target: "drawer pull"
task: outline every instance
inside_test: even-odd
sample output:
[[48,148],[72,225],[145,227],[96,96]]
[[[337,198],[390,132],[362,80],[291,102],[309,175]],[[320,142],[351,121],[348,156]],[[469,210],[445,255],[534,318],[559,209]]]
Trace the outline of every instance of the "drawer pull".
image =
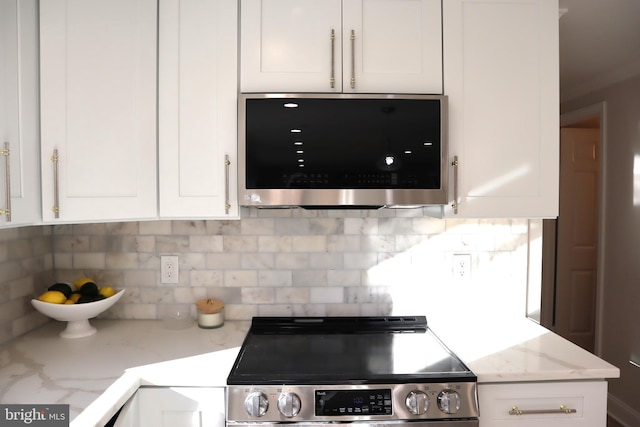
[[509,411],[509,415],[515,415],[520,416],[520,415],[543,414],[572,414],[578,411],[575,409],[569,408],[562,404],[559,409],[540,409],[524,410],[520,409],[516,406],[513,406],[511,410]]

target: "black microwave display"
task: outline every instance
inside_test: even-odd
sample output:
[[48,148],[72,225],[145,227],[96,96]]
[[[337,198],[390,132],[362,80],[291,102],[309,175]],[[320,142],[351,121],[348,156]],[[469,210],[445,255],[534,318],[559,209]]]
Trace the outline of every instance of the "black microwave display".
[[315,416],[345,416],[392,415],[392,406],[391,389],[379,389],[365,390],[315,390]]
[[245,98],[244,125],[244,169],[246,189],[437,189],[442,188],[442,129],[443,101],[441,97],[400,96],[386,97],[302,97],[275,97]]

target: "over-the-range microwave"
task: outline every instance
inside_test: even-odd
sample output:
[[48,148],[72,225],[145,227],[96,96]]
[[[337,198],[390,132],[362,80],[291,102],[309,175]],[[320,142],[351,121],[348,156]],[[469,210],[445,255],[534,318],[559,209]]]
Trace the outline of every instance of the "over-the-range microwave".
[[239,201],[242,206],[272,207],[341,208],[408,207],[446,204],[448,168],[447,154],[447,97],[438,95],[305,94],[263,94],[242,94],[239,98]]

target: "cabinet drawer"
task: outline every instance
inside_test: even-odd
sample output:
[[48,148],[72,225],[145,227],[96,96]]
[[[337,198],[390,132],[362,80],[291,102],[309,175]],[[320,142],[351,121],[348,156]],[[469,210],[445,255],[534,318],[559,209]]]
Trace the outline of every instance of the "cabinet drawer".
[[513,383],[495,384],[480,384],[478,390],[480,413],[480,427],[530,427],[547,426],[562,427],[566,426],[599,427],[606,425],[606,411],[607,385],[606,381],[576,381],[568,382]]

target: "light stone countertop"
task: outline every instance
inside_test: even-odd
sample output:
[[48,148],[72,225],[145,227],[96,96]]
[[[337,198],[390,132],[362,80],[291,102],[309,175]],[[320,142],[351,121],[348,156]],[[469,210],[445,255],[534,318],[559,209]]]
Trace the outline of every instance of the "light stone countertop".
[[[94,320],[90,322],[99,329],[97,335],[79,339],[63,339],[58,336],[65,323],[53,321],[30,333],[0,347],[0,403],[41,404],[70,404],[71,427],[103,426],[132,395],[142,385],[225,387],[226,378],[249,326],[249,321],[227,321],[222,328],[209,330],[198,328],[195,323],[187,329],[167,330],[161,321],[145,320]],[[430,324],[438,336],[467,363],[477,376],[480,383],[526,381],[601,379],[619,377],[619,369],[585,351],[534,323],[526,320],[496,325],[465,324],[464,330],[452,323]]]

